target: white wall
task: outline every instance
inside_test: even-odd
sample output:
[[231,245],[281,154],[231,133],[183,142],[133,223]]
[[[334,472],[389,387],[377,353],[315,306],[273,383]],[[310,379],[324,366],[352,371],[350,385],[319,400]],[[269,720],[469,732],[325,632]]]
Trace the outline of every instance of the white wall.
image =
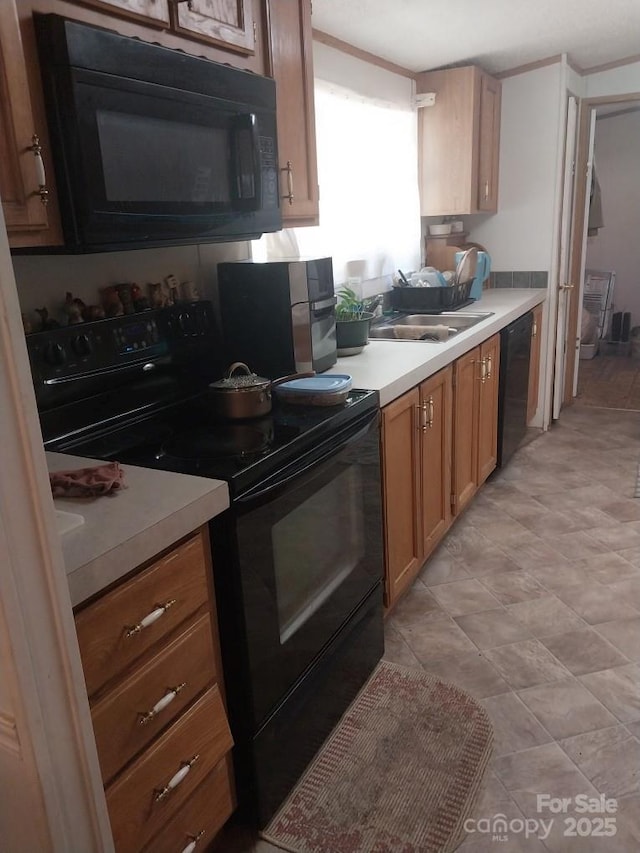
[[638,250],[638,236],[640,232],[640,111],[599,119],[596,123],[595,148],[595,162],[602,195],[604,227],[593,237],[589,237],[587,243],[587,269],[611,270],[616,272],[614,299],[615,311],[631,311],[633,325],[640,324],[640,254]]
[[586,91],[585,96],[589,98],[620,95],[640,92],[640,61],[589,75],[586,78]]
[[494,216],[469,218],[470,239],[484,245],[492,256],[492,270],[551,270],[553,266],[555,207],[558,182],[558,149],[560,126],[560,101],[562,86],[562,65],[557,64],[503,79],[502,94],[498,211]]

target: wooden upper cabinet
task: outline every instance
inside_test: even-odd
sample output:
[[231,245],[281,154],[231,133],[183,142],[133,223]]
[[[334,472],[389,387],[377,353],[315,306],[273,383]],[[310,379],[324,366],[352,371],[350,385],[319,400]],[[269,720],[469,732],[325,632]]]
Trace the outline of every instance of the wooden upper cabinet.
[[474,65],[418,74],[416,80],[418,93],[435,93],[435,105],[419,109],[419,175],[421,214],[426,216],[459,215],[497,211],[497,203],[501,84]]
[[73,0],[73,1],[105,12],[118,14],[124,17],[141,20],[145,23],[156,26],[167,26],[169,22],[169,6],[173,0]]
[[252,0],[169,0],[172,23],[175,31],[183,35],[207,41],[241,53],[250,54],[254,53],[257,36],[254,22]]
[[14,247],[62,242],[59,234],[51,224],[51,220],[56,223],[52,178],[52,168],[46,145],[46,129],[34,117],[28,83],[26,62],[15,4],[8,1],[0,3],[0,191],[10,244]]
[[319,204],[315,128],[311,14],[311,0],[267,0],[267,10],[269,35],[268,72],[275,80],[277,89],[278,154],[280,169],[280,192],[284,227],[317,225],[319,221]]

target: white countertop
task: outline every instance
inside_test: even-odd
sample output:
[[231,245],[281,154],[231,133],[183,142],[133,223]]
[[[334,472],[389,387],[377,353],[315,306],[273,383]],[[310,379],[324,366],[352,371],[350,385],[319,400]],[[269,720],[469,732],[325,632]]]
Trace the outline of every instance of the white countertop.
[[351,374],[354,388],[377,390],[380,396],[380,405],[384,406],[429,377],[546,299],[547,289],[490,289],[483,293],[482,299],[456,313],[490,312],[494,315],[467,330],[460,332],[446,342],[371,340],[362,353],[354,356],[339,358],[335,366],[325,373]]
[[[124,464],[126,488],[109,495],[95,498],[54,498],[55,509],[84,516],[84,524],[62,535],[62,545],[72,604],[77,605],[193,531],[229,506],[228,486],[223,481],[143,468]],[[100,464],[100,461],[65,454],[46,452],[49,471],[69,470]]]

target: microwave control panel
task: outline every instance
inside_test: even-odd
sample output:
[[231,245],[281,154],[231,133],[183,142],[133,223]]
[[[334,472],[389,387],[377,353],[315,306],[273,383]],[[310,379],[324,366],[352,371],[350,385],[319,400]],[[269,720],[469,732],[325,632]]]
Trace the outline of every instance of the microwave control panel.
[[276,145],[273,137],[259,136],[261,172],[262,176],[262,207],[271,209],[279,207],[279,198],[278,175]]

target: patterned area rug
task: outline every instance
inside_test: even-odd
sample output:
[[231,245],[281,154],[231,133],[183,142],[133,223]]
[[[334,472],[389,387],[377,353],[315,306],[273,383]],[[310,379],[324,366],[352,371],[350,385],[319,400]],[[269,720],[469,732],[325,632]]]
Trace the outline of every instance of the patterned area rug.
[[266,841],[292,853],[448,853],[456,848],[464,836],[463,822],[471,813],[492,749],[493,729],[483,706],[462,690],[419,671],[382,661],[356,698],[312,764],[262,834]]

